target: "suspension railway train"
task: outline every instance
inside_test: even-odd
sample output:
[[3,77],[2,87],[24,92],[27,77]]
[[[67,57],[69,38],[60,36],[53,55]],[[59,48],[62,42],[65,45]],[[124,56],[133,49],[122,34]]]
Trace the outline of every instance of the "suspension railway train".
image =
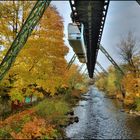
[[82,63],[87,63],[87,58],[86,47],[84,39],[84,34],[83,36],[84,30],[84,25],[81,23],[79,26],[75,23],[69,23],[68,26],[68,40],[70,45],[73,49],[73,50],[78,58],[78,60]]

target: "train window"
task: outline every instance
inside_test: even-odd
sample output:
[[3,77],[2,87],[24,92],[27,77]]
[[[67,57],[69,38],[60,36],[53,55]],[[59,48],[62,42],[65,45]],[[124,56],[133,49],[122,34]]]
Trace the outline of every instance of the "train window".
[[77,39],[81,39],[81,37],[77,37]]

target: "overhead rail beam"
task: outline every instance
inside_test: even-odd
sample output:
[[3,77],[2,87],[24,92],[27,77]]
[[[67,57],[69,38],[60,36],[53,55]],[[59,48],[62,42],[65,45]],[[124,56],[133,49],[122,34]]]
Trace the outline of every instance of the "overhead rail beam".
[[136,0],[139,5],[140,5],[140,0]]
[[[101,41],[103,31],[104,27],[107,14],[109,6],[110,0],[107,0],[105,3],[105,5],[102,18],[100,30],[98,41],[98,43],[96,51],[96,54],[95,57],[96,55],[95,60],[96,62],[97,58],[99,48],[98,47]],[[95,65],[94,66],[95,68]]]
[[120,71],[123,76],[124,74],[124,72],[123,71],[114,60],[110,55],[104,48],[101,44],[99,47],[102,52],[114,66],[114,67]]
[[104,27],[107,14],[110,1],[111,0],[105,0],[103,13],[102,14],[102,18],[100,30],[99,32],[98,45],[100,44],[101,40]]
[[12,44],[11,46],[7,52],[5,56],[0,65],[0,81],[1,81],[10,68],[12,64],[15,60],[20,51],[23,47],[27,41],[28,38],[31,34],[33,30],[37,24],[39,22],[45,11],[49,5],[51,1],[52,0],[38,0],[33,8],[25,22],[22,27]]
[[107,13],[110,0],[96,1],[87,1],[73,0],[69,0],[72,12],[71,17],[73,22],[82,23],[84,24],[84,35],[85,41],[87,48],[87,56],[88,60],[87,65],[89,76],[91,79],[93,76],[93,74],[95,65],[98,52],[98,44],[100,44],[101,39],[105,22]]

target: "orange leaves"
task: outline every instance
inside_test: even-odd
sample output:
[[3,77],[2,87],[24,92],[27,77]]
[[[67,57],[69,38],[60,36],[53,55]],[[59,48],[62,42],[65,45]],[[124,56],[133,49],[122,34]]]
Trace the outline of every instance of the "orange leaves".
[[13,115],[9,117],[3,121],[0,121],[0,129],[1,131],[6,130],[8,131],[7,134],[10,134],[12,138],[17,139],[30,139],[43,138],[41,139],[47,138],[51,138],[55,137],[55,133],[57,132],[54,125],[48,123],[47,120],[41,118],[36,116],[35,111],[33,108],[32,109],[23,111],[14,115]]
[[34,118],[32,122],[31,121],[26,123],[23,128],[21,133],[20,133],[23,138],[31,138],[40,137],[41,135],[40,131],[41,133],[41,128],[44,127],[45,127],[45,120],[41,119]]
[[33,109],[29,110],[26,110],[17,114],[13,115],[9,117],[3,121],[0,122],[0,128],[4,126],[5,125],[9,125],[13,123],[13,122],[17,122],[21,120],[25,115],[30,115],[34,113],[36,111]]
[[54,126],[49,124],[47,124],[47,122],[43,119],[35,117],[34,117],[32,121],[27,122],[23,127],[22,131],[18,133],[12,132],[11,134],[14,139],[30,139],[43,138],[47,136],[47,137],[51,137],[51,134],[54,130]]
[[[28,85],[36,83],[37,85],[41,87],[47,91],[51,91],[53,96],[56,90],[55,89],[62,83],[64,75],[65,68],[67,63],[66,64],[65,56],[68,52],[68,48],[64,43],[63,36],[64,38],[63,27],[63,20],[62,18],[54,7],[50,6],[45,12],[42,18],[39,23],[36,27],[31,35],[28,39],[27,43],[21,51],[19,55],[16,59],[14,66],[10,69],[9,73],[16,74],[15,79],[12,86],[14,87],[11,91],[11,97],[13,96],[15,100],[15,96],[17,92],[23,96],[22,92],[22,88],[29,88]],[[21,12],[20,10],[22,21],[18,18],[19,25],[23,24],[23,22],[27,18],[27,14],[32,8],[33,4],[30,2],[22,2],[18,1],[15,3],[21,7]],[[1,33],[7,38],[11,38],[11,35],[5,33],[8,31],[6,22],[11,22],[11,19],[7,19],[5,23],[6,29],[4,30],[4,34],[0,29],[0,33]],[[16,13],[13,6],[11,2],[11,9],[13,10],[13,14],[17,14]],[[32,93],[33,92],[23,94],[25,95],[26,94],[31,95]],[[1,18],[0,21],[1,23]]]
[[47,27],[51,26],[55,27],[53,28],[57,30],[58,29],[63,29],[63,22],[62,18],[57,11],[56,8],[55,8],[51,6],[51,7],[48,8],[44,14],[42,19],[41,20],[41,26],[43,22],[44,23],[48,26]]
[[122,82],[126,90],[127,94],[127,96],[131,96],[132,98],[135,97],[139,92],[140,94],[139,80],[139,78],[135,78],[135,77],[132,73],[128,73],[123,79]]

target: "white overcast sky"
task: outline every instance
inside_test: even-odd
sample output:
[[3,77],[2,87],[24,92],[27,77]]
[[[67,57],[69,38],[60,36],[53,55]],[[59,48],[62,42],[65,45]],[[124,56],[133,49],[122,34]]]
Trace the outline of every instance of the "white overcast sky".
[[[135,1],[110,1],[110,3],[106,20],[102,37],[101,43],[103,46],[109,53],[116,62],[119,63],[120,61],[119,55],[117,53],[117,44],[119,43],[120,39],[126,36],[129,31],[132,31],[135,35],[138,41],[140,40],[140,5]],[[70,12],[71,14],[71,9],[69,3],[69,1],[53,1],[52,4],[55,5],[58,10],[60,14],[63,18],[64,20],[64,24],[65,42],[68,47],[69,45],[70,50],[69,53],[66,58],[69,61],[73,55],[74,53],[68,43],[67,38],[67,26],[70,21],[71,23]],[[99,50],[98,56],[98,60],[104,68],[106,68],[111,64],[105,56]],[[78,61],[77,59],[75,62],[76,63],[80,65],[81,65]],[[97,67],[99,71],[100,71],[100,68]]]

